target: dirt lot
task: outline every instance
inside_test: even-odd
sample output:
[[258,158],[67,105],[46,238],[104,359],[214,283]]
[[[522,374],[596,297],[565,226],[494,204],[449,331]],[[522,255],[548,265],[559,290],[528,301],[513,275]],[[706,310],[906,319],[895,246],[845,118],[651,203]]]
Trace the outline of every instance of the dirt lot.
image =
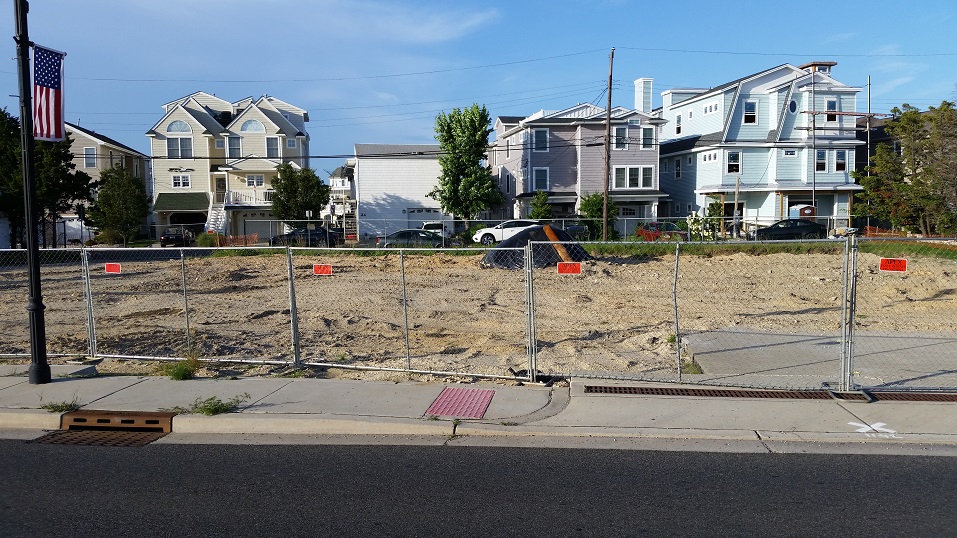
[[[534,271],[534,300],[538,369],[555,373],[587,371],[631,373],[673,369],[676,361],[674,292],[677,288],[677,320],[682,334],[734,327],[769,332],[839,334],[842,314],[842,256],[827,254],[774,254],[758,256],[738,253],[709,256],[681,256],[676,284],[674,255],[636,257],[605,256],[585,263],[581,275],[558,275],[554,267]],[[352,366],[500,375],[528,368],[526,348],[528,326],[525,272],[480,267],[480,256],[416,255],[357,256],[335,251],[297,253],[292,262],[302,361]],[[292,360],[290,287],[285,255],[189,258],[185,261],[188,296],[184,301],[182,263],[170,250],[149,249],[115,255],[121,274],[106,274],[105,265],[115,258],[104,250],[90,266],[98,354],[146,357],[184,357],[188,352],[185,312],[189,313],[190,343],[196,355],[211,359],[286,361]],[[859,257],[858,328],[890,333],[923,332],[953,336],[957,331],[957,265],[953,260],[911,257],[906,274],[878,272],[878,256],[863,254]],[[63,361],[87,354],[86,298],[80,266],[76,263],[45,264],[42,274],[50,362]],[[28,353],[25,270],[0,268],[0,298],[6,305],[0,332],[0,354]],[[102,372],[147,373],[155,370],[155,363],[109,359],[98,367]],[[331,368],[324,375],[358,378],[395,379],[403,374]],[[281,374],[283,366],[221,366],[230,375]],[[314,264],[331,264],[332,276],[313,275]]]

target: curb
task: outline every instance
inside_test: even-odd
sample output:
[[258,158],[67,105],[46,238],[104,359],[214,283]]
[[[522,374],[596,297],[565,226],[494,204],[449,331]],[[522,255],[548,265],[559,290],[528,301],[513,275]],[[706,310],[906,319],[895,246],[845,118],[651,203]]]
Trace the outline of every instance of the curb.
[[61,414],[35,409],[2,409],[0,412],[0,429],[24,429],[55,430],[60,428],[61,420]]
[[448,421],[427,421],[423,420],[362,417],[325,418],[312,414],[265,414],[232,413],[212,416],[186,414],[173,416],[172,422],[172,433],[231,434],[292,434],[315,435],[416,435],[449,436],[453,434],[453,425]]

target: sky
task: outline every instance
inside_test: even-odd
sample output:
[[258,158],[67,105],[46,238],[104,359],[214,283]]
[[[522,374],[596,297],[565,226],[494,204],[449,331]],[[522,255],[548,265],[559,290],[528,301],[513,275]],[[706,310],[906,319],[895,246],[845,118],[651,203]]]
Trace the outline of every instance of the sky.
[[[66,119],[149,155],[148,130],[163,117],[162,105],[200,90],[230,101],[269,94],[308,111],[313,167],[322,178],[353,154],[355,143],[433,144],[435,115],[475,104],[484,105],[492,116],[527,116],[540,110],[559,110],[585,102],[606,106],[610,50],[614,47],[612,105],[634,108],[634,79],[653,77],[654,105],[660,107],[660,91],[682,87],[709,88],[785,63],[797,66],[814,60],[837,61],[831,75],[844,84],[860,87],[858,112],[867,111],[869,76],[871,112],[886,112],[904,102],[922,109],[957,99],[957,1],[945,0],[841,2],[810,0],[794,3],[673,1],[591,0],[587,2],[522,0],[470,2],[427,0],[31,0],[28,21],[29,37],[34,43],[68,53],[65,62]],[[0,5],[0,27],[10,34],[0,76],[4,89],[0,106],[16,117],[19,113],[14,4]]]

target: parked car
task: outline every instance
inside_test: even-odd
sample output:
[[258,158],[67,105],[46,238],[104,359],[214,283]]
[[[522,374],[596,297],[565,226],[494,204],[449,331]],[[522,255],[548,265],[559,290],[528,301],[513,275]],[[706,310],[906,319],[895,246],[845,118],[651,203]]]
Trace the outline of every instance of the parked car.
[[325,228],[318,225],[315,229],[311,230],[304,228],[296,228],[285,234],[277,235],[270,238],[269,245],[275,246],[334,247],[343,243],[343,239],[342,234]]
[[777,222],[767,227],[758,229],[750,234],[749,238],[756,240],[775,240],[798,239],[822,239],[826,237],[828,231],[826,227],[813,221],[802,219],[786,219]]
[[384,236],[379,236],[376,240],[376,246],[382,248],[408,247],[415,248],[442,248],[447,242],[442,236],[434,232],[418,229],[403,229]]
[[584,241],[589,239],[589,230],[586,222],[585,217],[574,216],[565,218],[557,218],[552,221],[552,226],[562,229],[570,236],[574,239],[580,241]]
[[674,241],[672,240],[686,241],[690,238],[688,231],[682,229],[672,222],[650,222],[643,224],[636,229],[636,237],[644,241]]
[[449,224],[441,221],[429,221],[421,224],[419,229],[429,231],[443,236],[447,238],[451,238],[453,234]]
[[479,229],[472,237],[472,241],[488,246],[502,241],[511,237],[524,229],[535,226],[541,225],[540,221],[524,219],[526,220],[511,220],[503,222],[493,227]]
[[161,247],[174,246],[186,247],[191,246],[194,242],[193,234],[190,230],[184,227],[169,227],[164,230],[159,239]]

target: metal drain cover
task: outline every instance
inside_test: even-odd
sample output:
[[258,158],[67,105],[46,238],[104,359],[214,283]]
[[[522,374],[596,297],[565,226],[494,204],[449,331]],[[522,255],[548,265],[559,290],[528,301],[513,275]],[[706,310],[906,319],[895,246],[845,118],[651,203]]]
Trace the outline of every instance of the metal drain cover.
[[151,443],[168,434],[163,432],[124,431],[123,430],[61,430],[53,431],[28,443],[67,445],[80,446],[141,447]]

